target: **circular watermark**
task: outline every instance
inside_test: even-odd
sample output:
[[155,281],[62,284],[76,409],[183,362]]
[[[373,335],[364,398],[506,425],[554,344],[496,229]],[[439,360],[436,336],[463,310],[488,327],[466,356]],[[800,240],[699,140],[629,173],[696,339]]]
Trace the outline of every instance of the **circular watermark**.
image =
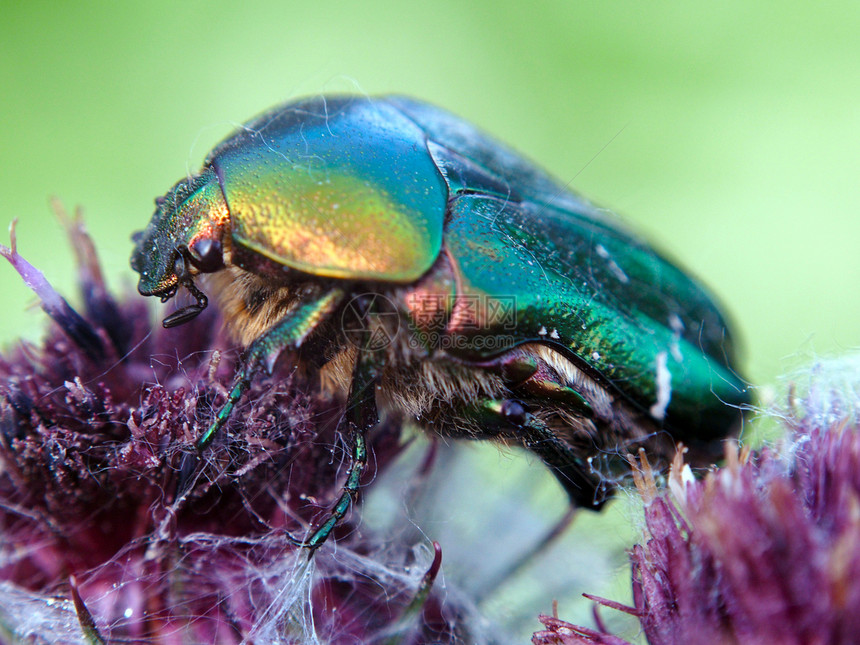
[[347,342],[361,349],[376,351],[384,349],[390,345],[399,332],[400,324],[400,315],[394,302],[385,296],[377,293],[365,293],[353,297],[344,308],[341,318],[341,327]]

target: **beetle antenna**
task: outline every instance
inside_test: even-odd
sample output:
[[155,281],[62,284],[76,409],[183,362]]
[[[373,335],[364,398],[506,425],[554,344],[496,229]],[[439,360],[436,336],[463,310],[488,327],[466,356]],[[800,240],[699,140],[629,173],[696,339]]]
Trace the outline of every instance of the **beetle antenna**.
[[187,306],[182,308],[165,318],[162,323],[163,327],[170,328],[181,325],[188,322],[194,318],[207,308],[208,304],[208,298],[195,284],[190,278],[182,284],[196,300],[196,303]]
[[196,286],[193,281],[189,279],[187,283],[184,285],[189,292],[194,296],[197,301],[194,306],[198,307],[201,312],[208,306],[208,299],[204,293],[198,288]]

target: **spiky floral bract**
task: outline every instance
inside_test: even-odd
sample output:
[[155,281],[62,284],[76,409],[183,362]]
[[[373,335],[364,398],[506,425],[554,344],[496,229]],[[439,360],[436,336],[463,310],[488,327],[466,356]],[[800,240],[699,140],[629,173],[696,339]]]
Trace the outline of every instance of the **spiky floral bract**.
[[[860,355],[816,364],[807,374],[793,377],[789,409],[780,413],[787,432],[782,443],[752,453],[727,445],[725,466],[708,474],[703,480],[694,480],[679,455],[669,475],[669,491],[658,491],[646,459],[640,454],[637,486],[645,502],[645,539],[631,551],[634,608],[602,600],[598,602],[638,615],[644,636],[651,645],[855,644],[860,630],[860,469]],[[625,642],[601,630],[586,630],[543,615],[544,629],[532,641],[541,645],[597,643],[607,645]]]
[[[17,251],[12,231],[12,247],[0,250],[37,295],[53,322],[42,345],[21,344],[0,356],[0,641],[35,643],[351,643],[488,641],[472,633],[474,608],[432,589],[441,554],[421,545],[389,543],[359,526],[357,512],[348,517],[313,559],[286,537],[287,530],[300,536],[323,517],[341,492],[339,475],[346,452],[336,430],[342,407],[307,384],[312,375],[294,373],[286,356],[270,378],[259,378],[215,445],[200,454],[192,448],[223,400],[239,354],[220,336],[217,314],[212,309],[177,330],[151,327],[149,312],[138,297],[117,302],[107,290],[91,241],[78,218],[67,223],[78,256],[83,309],[77,313]],[[364,486],[369,488],[402,448],[398,424],[382,423],[369,438],[371,462]]]

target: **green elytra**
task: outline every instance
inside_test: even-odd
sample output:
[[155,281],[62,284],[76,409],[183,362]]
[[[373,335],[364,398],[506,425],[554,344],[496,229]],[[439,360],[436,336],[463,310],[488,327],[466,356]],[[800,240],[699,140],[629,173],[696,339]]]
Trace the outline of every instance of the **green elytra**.
[[[168,299],[183,285],[198,302],[171,315],[165,325],[181,324],[208,304],[195,282],[212,275],[243,276],[220,281],[210,295],[231,304],[236,335],[249,347],[227,401],[197,445],[206,449],[260,368],[270,368],[279,353],[327,330],[331,354],[352,362],[344,427],[355,448],[345,491],[330,517],[305,544],[313,550],[322,544],[355,497],[366,454],[363,434],[378,421],[375,387],[399,392],[386,398],[431,431],[457,437],[498,439],[518,443],[536,452],[551,468],[576,504],[598,509],[612,487],[593,462],[643,446],[664,455],[680,439],[706,458],[719,453],[719,441],[736,430],[749,397],[733,366],[734,352],[725,320],[706,290],[612,218],[467,122],[431,105],[401,97],[316,97],[278,107],[249,122],[210,153],[200,174],[177,184],[158,204],[148,228],[137,238],[131,266],[140,274],[139,292]],[[351,298],[368,293],[382,294],[404,323],[388,350],[371,351],[368,337],[356,352],[325,320],[339,320]],[[255,307],[268,297],[275,317],[263,320]],[[374,299],[366,299],[363,315],[380,325]]]

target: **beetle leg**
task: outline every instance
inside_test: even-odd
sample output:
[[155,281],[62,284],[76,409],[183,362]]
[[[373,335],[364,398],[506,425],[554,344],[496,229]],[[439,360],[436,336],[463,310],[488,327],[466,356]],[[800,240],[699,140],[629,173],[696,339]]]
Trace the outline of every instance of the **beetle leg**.
[[365,329],[362,340],[364,347],[358,352],[346,408],[341,424],[347,426],[347,432],[352,448],[351,461],[342,493],[325,522],[317,528],[308,540],[297,544],[308,548],[311,556],[323,544],[357,498],[361,476],[367,463],[366,433],[380,422],[376,402],[376,387],[384,361],[384,352],[372,351],[367,348],[371,338],[370,334]]
[[317,325],[336,308],[342,299],[343,292],[337,289],[332,289],[321,294],[316,292],[304,298],[283,318],[250,345],[243,364],[238,371],[226,402],[217,413],[211,425],[197,441],[197,449],[201,451],[208,447],[218,432],[225,424],[231,415],[235,406],[247,390],[255,374],[264,366],[270,373],[275,361],[282,350],[289,348],[297,348]]
[[593,510],[599,510],[611,494],[612,485],[605,481],[601,475],[592,468],[589,458],[583,456],[581,450],[576,450],[559,438],[547,424],[530,413],[526,413],[525,422],[519,427],[522,433],[519,437],[522,445],[540,457],[544,463],[548,465],[568,494],[575,505]]
[[499,374],[513,391],[537,398],[544,398],[564,403],[575,408],[579,414],[587,418],[591,417],[593,412],[587,399],[579,392],[565,383],[552,367],[525,346],[510,351],[495,360],[477,365]]
[[343,422],[347,425],[347,434],[352,446],[351,461],[342,493],[326,521],[316,529],[312,536],[301,545],[307,547],[312,555],[326,540],[332,531],[344,516],[352,503],[357,499],[360,479],[367,462],[366,433],[379,422],[376,400],[376,383],[378,375],[378,357],[367,351],[360,351],[358,357]]
[[528,411],[525,404],[517,400],[488,400],[475,403],[465,413],[486,430],[482,437],[498,437],[518,443],[538,456],[553,472],[575,505],[593,510],[599,510],[608,497],[611,486],[604,485],[603,478],[591,467],[590,460],[583,456],[583,451],[568,444],[544,421]]

